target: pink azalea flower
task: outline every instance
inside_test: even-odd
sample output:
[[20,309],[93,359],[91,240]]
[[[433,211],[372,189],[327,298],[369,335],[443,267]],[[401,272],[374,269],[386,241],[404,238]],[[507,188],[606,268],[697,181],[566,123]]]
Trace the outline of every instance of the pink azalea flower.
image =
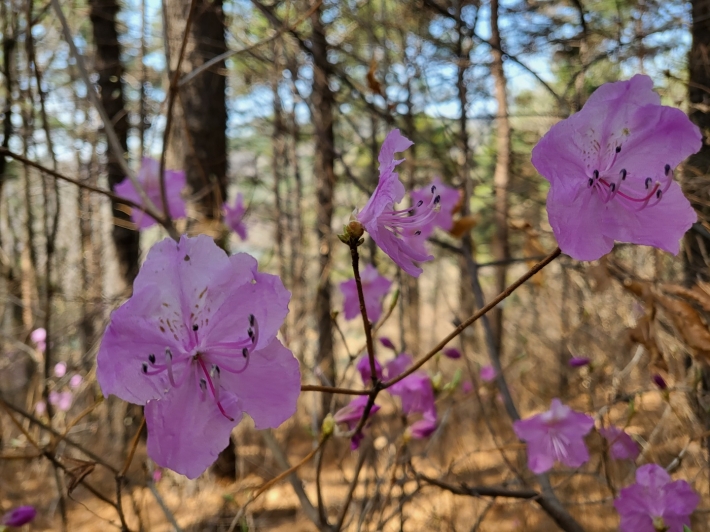
[[405,150],[413,144],[410,140],[403,136],[397,128],[389,133],[382,146],[379,156],[379,181],[375,191],[361,212],[356,214],[357,219],[381,249],[408,274],[418,277],[423,270],[414,263],[432,260],[433,256],[423,249],[424,240],[421,231],[436,215],[440,198],[435,189],[431,189],[428,201],[417,202],[414,207],[395,211],[393,206],[404,198],[405,189],[394,169],[405,159],[395,160],[394,154]]
[[647,464],[636,470],[636,483],[621,490],[619,497],[614,504],[621,517],[620,530],[624,532],[651,532],[663,530],[669,532],[683,532],[683,526],[690,526],[690,516],[699,503],[700,497],[685,480],[671,482],[671,477],[663,468],[655,464]]
[[[361,357],[356,366],[356,368],[359,372],[363,381],[366,386],[370,385],[372,382],[372,375],[368,356],[366,355]],[[375,367],[377,378],[380,379],[382,378],[382,367],[380,363],[375,359]]]
[[[172,219],[186,217],[185,203],[181,195],[182,190],[186,187],[186,176],[184,171],[172,170],[165,170],[165,179],[166,199],[168,206],[168,210]],[[148,197],[161,213],[163,210],[159,173],[161,164],[155,159],[144,157],[137,178]],[[115,187],[115,193],[138,204],[142,204],[141,198],[130,179],[126,178]],[[133,209],[131,216],[133,222],[141,229],[145,229],[157,223],[155,219],[138,209]]]
[[610,454],[613,459],[618,460],[635,460],[638,456],[640,452],[638,444],[624,431],[614,426],[610,426],[599,429],[600,434],[606,439],[610,446]]
[[243,222],[243,217],[245,213],[246,209],[244,205],[243,197],[242,193],[238,193],[233,205],[234,206],[225,203],[223,208],[224,214],[224,220],[228,227],[238,234],[242,241],[247,240],[247,231],[246,226]]
[[469,380],[462,382],[462,391],[464,394],[468,394],[474,390],[473,385],[473,383]]
[[[336,412],[333,419],[338,423],[346,424],[349,430],[354,430],[357,426],[364,413],[369,398],[365,395],[361,395],[350,401],[350,403]],[[356,450],[364,436],[361,432],[352,436],[351,443],[351,449]],[[370,411],[370,416],[374,415],[380,408],[375,402]]]
[[436,192],[440,197],[440,210],[430,221],[421,228],[421,236],[425,239],[431,235],[437,226],[445,231],[450,231],[453,226],[453,211],[460,199],[460,194],[457,189],[447,186],[442,182],[440,177],[437,176],[429,186],[422,188],[414,189],[411,194],[414,205],[420,201],[425,203],[429,201],[432,187],[436,188]]
[[66,412],[70,409],[73,401],[73,395],[70,391],[60,392],[55,391],[57,390],[52,390],[49,394],[49,403],[57,407],[58,410]]
[[45,401],[41,400],[36,403],[35,408],[35,412],[39,415],[43,415],[46,411],[46,405]]
[[71,377],[69,384],[70,388],[75,389],[76,389],[81,385],[83,381],[83,377],[78,374],[76,374]]
[[528,452],[528,466],[534,473],[539,474],[547,471],[552,468],[554,462],[558,461],[569,467],[576,468],[589,461],[589,454],[583,438],[594,427],[594,421],[590,416],[574,411],[569,407],[562,404],[557,398],[552,400],[550,410],[523,420],[514,421],[513,427],[518,438],[527,442]]
[[199,476],[228,444],[230,434],[245,412],[251,416],[257,428],[275,427],[294,414],[300,390],[300,367],[292,353],[281,344],[276,335],[287,314],[290,295],[277,276],[258,272],[256,260],[243,252],[229,257],[207,235],[191,238],[183,236],[178,243],[168,238],[153,246],[134,283],[133,296],[113,313],[100,347],[97,360],[97,378],[105,395],[113,394],[131,403],[144,405],[148,431],[147,452],[156,464],[172,469],[191,478]]
[[30,337],[31,341],[35,344],[40,352],[44,352],[46,349],[46,342],[47,334],[45,328],[37,328],[31,332]]
[[496,369],[489,365],[487,365],[480,368],[480,377],[482,381],[487,382],[491,382],[495,380],[497,376]]
[[412,356],[406,353],[402,353],[385,364],[384,375],[387,380],[390,380],[402,374],[413,362]]
[[660,97],[654,92],[651,77],[636,74],[631,80],[604,84],[592,94],[582,110],[552,127],[533,149],[532,164],[551,184],[547,202],[549,221],[562,251],[577,260],[595,260],[612,250],[615,241],[649,245],[677,254],[679,250],[679,240],[698,218],[673,177],[673,168],[701,147],[701,133],[681,110],[660,105]]
[[427,438],[433,434],[438,426],[438,422],[436,416],[436,409],[424,412],[423,417],[419,420],[415,422],[409,427],[409,431],[413,438],[418,439],[423,439]]
[[[368,264],[361,273],[361,280],[367,315],[370,322],[374,323],[378,321],[381,315],[382,307],[382,301],[392,285],[392,281],[379,274],[378,270],[372,265]],[[344,315],[346,319],[350,320],[360,316],[360,308],[359,299],[355,278],[340,283],[340,289],[344,297]]]
[[396,352],[397,350],[393,343],[389,338],[385,337],[381,337],[379,340],[382,346],[386,348],[390,349]]
[[20,527],[34,520],[37,512],[33,506],[21,506],[10,511],[5,514],[0,522],[0,524],[9,527]]
[[65,363],[63,362],[58,362],[54,367],[54,373],[55,377],[59,378],[63,377],[66,373],[67,367]]

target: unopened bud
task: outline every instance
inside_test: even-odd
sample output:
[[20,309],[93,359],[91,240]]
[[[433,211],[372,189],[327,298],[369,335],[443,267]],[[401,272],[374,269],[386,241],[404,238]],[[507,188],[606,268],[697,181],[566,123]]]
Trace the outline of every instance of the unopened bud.
[[356,220],[353,220],[348,223],[347,228],[348,233],[353,237],[359,239],[364,233],[364,228],[360,222]]
[[330,412],[324,419],[322,423],[321,432],[322,437],[328,437],[332,435],[334,431],[336,423],[333,416]]

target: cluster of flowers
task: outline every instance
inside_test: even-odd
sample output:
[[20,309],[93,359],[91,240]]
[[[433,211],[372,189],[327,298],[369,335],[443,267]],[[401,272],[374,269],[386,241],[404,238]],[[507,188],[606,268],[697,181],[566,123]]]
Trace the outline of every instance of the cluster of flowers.
[[[65,412],[70,409],[74,399],[74,394],[81,385],[83,381],[83,377],[77,373],[67,375],[67,365],[63,362],[59,362],[54,367],[53,371],[55,380],[48,396],[49,403],[55,407],[60,411]],[[30,338],[40,352],[44,353],[46,349],[47,333],[44,328],[37,328],[30,333]],[[35,406],[35,410],[37,414],[42,415],[46,412],[47,406],[44,400],[39,400]]]
[[[660,465],[646,464],[636,470],[636,483],[621,490],[614,504],[621,517],[621,531],[626,532],[652,532],[657,531],[684,532],[684,526],[690,526],[690,516],[701,500],[698,494],[683,480],[672,482],[670,476]],[[552,399],[550,410],[515,422],[513,427],[518,438],[527,442],[528,458],[528,467],[536,474],[544,473],[552,468],[556,461],[572,468],[579,468],[591,458],[583,438],[594,428],[594,419],[587,415],[573,410],[556,399]],[[639,445],[623,430],[611,425],[599,429],[599,433],[607,442],[610,456],[616,460],[636,460],[639,454]]]
[[[420,417],[407,428],[406,437],[417,439],[423,439],[428,437],[436,430],[438,423],[434,388],[430,376],[422,371],[416,371],[389,387],[387,391],[390,395],[401,398],[402,411],[405,416],[414,415]],[[362,395],[354,399],[347,405],[335,413],[334,420],[347,426],[349,431],[354,431],[364,414],[369,400],[368,396]],[[386,363],[384,367],[375,359],[375,367],[377,380],[391,380],[405,372],[412,364],[412,357],[406,353],[400,353]],[[355,364],[365,386],[372,384],[372,375],[368,357],[364,356]],[[359,431],[351,436],[351,449],[357,449],[364,436],[363,432]],[[393,344],[388,338],[380,338],[381,344],[397,352]],[[369,413],[373,415],[381,409],[378,404],[373,404]]]
[[[134,284],[133,296],[113,313],[99,350],[97,378],[104,392],[144,406],[148,429],[148,455],[158,464],[193,478],[201,474],[227,444],[230,433],[246,411],[254,420],[257,428],[275,427],[294,414],[300,390],[300,370],[294,355],[275,337],[288,311],[290,295],[278,277],[258,272],[256,260],[243,252],[229,257],[208,236],[183,237],[177,242],[167,239],[153,246]],[[533,150],[532,163],[551,184],[547,205],[550,223],[562,251],[578,260],[594,260],[609,252],[616,241],[651,245],[677,253],[681,236],[697,218],[673,177],[673,170],[684,158],[700,149],[701,133],[680,110],[662,106],[647,76],[636,76],[629,81],[607,84],[598,89],[580,112],[554,126]],[[458,193],[436,183],[412,193],[413,207],[397,210],[394,206],[405,198],[405,190],[395,169],[403,161],[394,157],[413,144],[396,129],[387,135],[379,155],[379,183],[368,203],[353,217],[388,256],[407,274],[417,276],[423,271],[418,264],[434,258],[426,249],[426,239],[436,227],[449,228]],[[623,490],[617,502],[624,531],[638,532],[662,525],[677,532],[697,504],[697,496],[684,481],[673,482],[661,467],[651,464],[637,470],[637,483]],[[516,434],[528,442],[531,471],[548,470],[556,460],[575,468],[589,459],[582,438],[593,427],[593,420],[553,400],[551,411],[515,424]],[[422,416],[407,428],[412,437],[425,437],[435,430],[437,422],[432,381],[424,372],[415,372],[389,388],[388,393],[400,397],[404,414]],[[371,320],[379,320],[382,298],[392,283],[370,267],[364,269],[366,306]],[[180,193],[185,184],[184,173],[168,171],[165,180],[169,212],[174,218],[185,215]],[[161,205],[157,162],[145,159],[139,178],[155,205]],[[604,434],[616,457],[633,455],[626,433],[610,427]],[[368,400],[362,396],[337,413],[336,419],[354,429]],[[409,355],[401,354],[375,370],[388,380],[402,373],[412,363]],[[352,282],[343,283],[347,318],[357,315]],[[128,180],[116,190],[126,198],[141,201]],[[136,211],[133,220],[143,229],[155,221]],[[362,361],[357,365],[364,382],[371,378],[369,364]],[[226,213],[227,220],[241,220],[240,197],[233,215]],[[355,435],[352,445],[356,448],[362,435]]]
[[[166,202],[171,219],[178,219],[186,216],[186,208],[182,193],[186,186],[186,175],[184,171],[176,170],[165,170],[164,175]],[[161,210],[162,202],[162,196],[160,184],[160,162],[154,159],[146,157],[142,159],[140,169],[136,177],[150,201]],[[243,220],[246,209],[244,203],[243,195],[239,193],[232,204],[225,203],[223,207],[223,213],[225,224],[243,240],[247,240],[247,230]],[[116,194],[140,205],[142,201],[140,195],[130,179],[127,178],[115,187]],[[147,229],[157,223],[154,218],[140,210],[134,208],[131,213],[131,218],[139,230]]]

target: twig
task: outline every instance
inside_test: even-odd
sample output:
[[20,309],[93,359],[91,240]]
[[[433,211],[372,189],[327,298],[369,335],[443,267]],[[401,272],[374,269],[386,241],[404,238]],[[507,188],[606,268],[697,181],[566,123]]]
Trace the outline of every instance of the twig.
[[374,347],[372,335],[372,327],[368,318],[365,302],[363,289],[359,269],[359,261],[358,246],[361,241],[359,236],[350,235],[348,244],[350,249],[353,271],[357,289],[361,316],[363,321],[363,326],[366,338],[366,345],[370,368],[373,387],[376,387],[379,380],[376,369],[376,365]]
[[357,484],[360,472],[367,456],[370,451],[369,447],[362,452],[361,452],[355,469],[353,478],[349,486],[344,503],[335,526],[333,527],[336,532],[341,530]]
[[320,392],[341,394],[346,395],[367,395],[371,393],[371,390],[356,390],[352,389],[329,386],[315,385],[301,385],[301,391],[311,391]]

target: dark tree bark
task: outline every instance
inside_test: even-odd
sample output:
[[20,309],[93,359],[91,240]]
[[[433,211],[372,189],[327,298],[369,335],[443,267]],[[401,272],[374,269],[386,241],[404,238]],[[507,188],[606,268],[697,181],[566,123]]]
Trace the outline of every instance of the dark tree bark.
[[[504,71],[498,20],[499,0],[491,0],[490,8],[491,42],[493,59],[491,67],[491,71],[495,84],[495,95],[497,103],[496,134],[496,162],[494,174],[495,207],[494,216],[495,231],[492,243],[493,260],[505,261],[510,255],[508,236],[508,189],[511,154],[511,129],[508,115],[507,92],[507,82]],[[498,351],[502,355],[503,323],[503,307],[496,307],[491,313],[491,319]],[[506,287],[506,265],[496,267],[496,292],[501,293]]]
[[[173,122],[170,134],[168,166],[185,169],[188,184],[197,214],[197,220],[191,220],[190,232],[218,235],[214,221],[219,219],[226,192],[227,155],[226,150],[226,127],[227,117],[225,93],[226,89],[225,62],[220,61],[195,77],[179,89],[173,111]],[[225,20],[221,0],[195,0],[187,44],[180,66],[180,75],[188,74],[208,61],[226,51],[225,30]],[[177,66],[191,4],[191,0],[168,0],[167,5],[167,19],[171,73]]]
[[[318,334],[318,345],[316,359],[326,380],[333,384],[335,376],[333,349],[333,329],[331,319],[331,282],[330,278],[331,260],[331,224],[333,212],[333,194],[335,181],[334,166],[335,157],[333,121],[334,98],[329,85],[331,69],[327,59],[328,46],[321,16],[322,7],[318,7],[311,17],[311,51],[313,59],[313,90],[311,98],[311,108],[316,139],[314,168],[318,203],[316,207],[316,233],[318,241],[319,259],[319,279],[316,297],[316,314]],[[329,394],[323,394],[323,415],[327,411],[330,400]]]
[[[710,85],[710,0],[692,0],[692,45],[689,58],[690,77],[689,82],[690,118],[700,129],[703,135],[703,143],[700,151],[689,158],[685,165],[685,188],[690,197],[699,199],[693,205],[698,213],[699,221],[707,223],[710,219],[710,210],[708,206],[710,198],[710,94],[707,89]],[[685,251],[685,283],[690,286],[699,281],[710,282],[710,266],[706,258],[710,249],[710,239],[702,224],[698,222],[686,235],[684,243]],[[710,430],[710,368],[703,366],[701,372],[701,380],[691,400],[705,430]],[[710,437],[706,437],[703,442],[710,457]]]
[[[95,46],[95,69],[99,76],[98,83],[102,105],[110,118],[124,152],[127,152],[128,121],[125,106],[123,86],[123,71],[116,19],[119,8],[118,0],[90,0],[90,16]],[[135,230],[128,228],[130,221],[126,206],[116,202],[112,202],[113,217],[118,221],[114,224],[112,234],[122,277],[128,286],[132,286],[133,281],[138,272],[139,262],[139,233]],[[126,178],[120,167],[116,154],[108,148],[107,153],[107,170],[109,186],[112,190]]]

